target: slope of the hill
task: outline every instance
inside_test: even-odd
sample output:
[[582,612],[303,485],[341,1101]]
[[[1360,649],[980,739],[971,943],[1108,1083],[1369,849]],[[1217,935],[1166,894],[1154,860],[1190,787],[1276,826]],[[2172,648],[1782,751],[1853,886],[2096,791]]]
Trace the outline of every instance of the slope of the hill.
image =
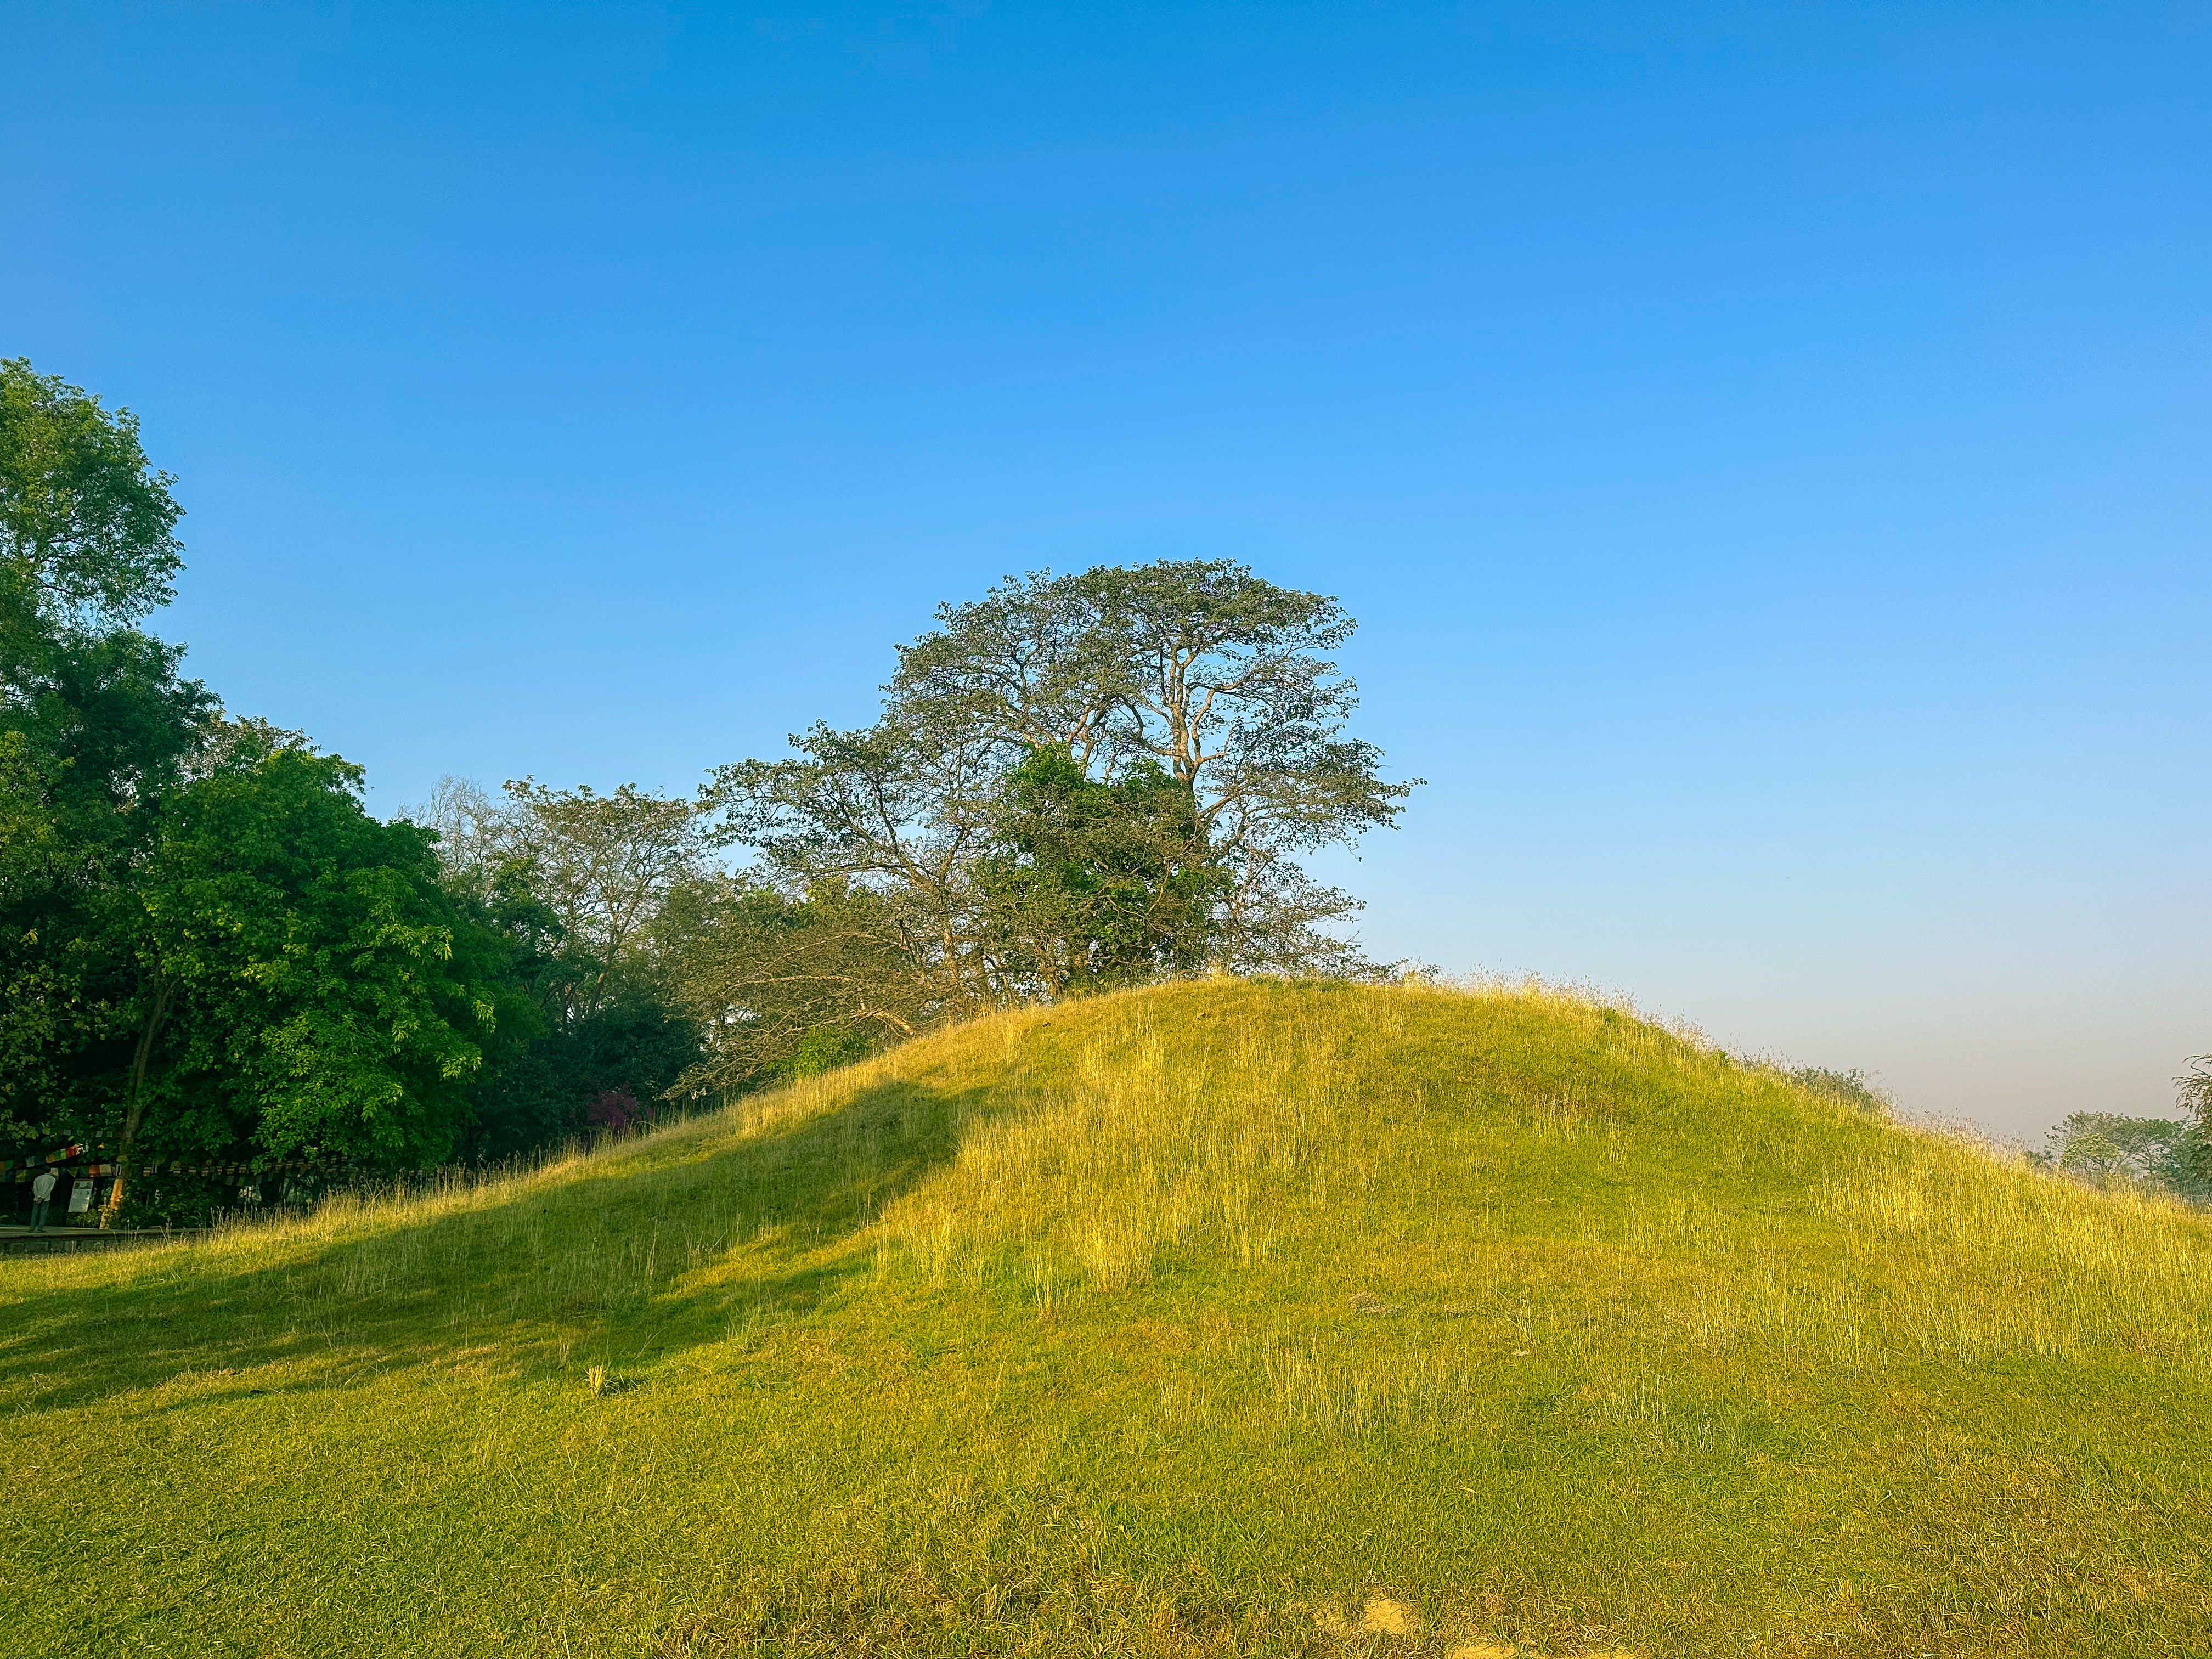
[[2173,1207],[2088,1192],[1861,1115],[1613,1012],[1548,995],[1223,982],[1170,988],[989,1019],[709,1119],[507,1181],[127,1256],[47,1259],[0,1268],[0,1403],[10,1454],[0,1522],[0,1627],[9,1653],[209,1656],[959,1653],[2172,1654],[2212,1651],[2207,1413],[2212,1228]]

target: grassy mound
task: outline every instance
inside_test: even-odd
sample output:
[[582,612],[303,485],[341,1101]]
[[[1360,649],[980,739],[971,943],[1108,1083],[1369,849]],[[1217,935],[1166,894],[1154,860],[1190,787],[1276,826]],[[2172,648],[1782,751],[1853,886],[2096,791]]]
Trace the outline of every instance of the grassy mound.
[[20,1262],[0,1271],[0,1383],[14,1488],[0,1522],[0,1602],[14,1652],[185,1656],[852,1653],[2179,1654],[2212,1650],[2207,1423],[2212,1227],[2176,1207],[2085,1191],[1860,1115],[1612,1011],[1544,994],[1221,982],[994,1018],[713,1117],[513,1179],[239,1232],[195,1247]]

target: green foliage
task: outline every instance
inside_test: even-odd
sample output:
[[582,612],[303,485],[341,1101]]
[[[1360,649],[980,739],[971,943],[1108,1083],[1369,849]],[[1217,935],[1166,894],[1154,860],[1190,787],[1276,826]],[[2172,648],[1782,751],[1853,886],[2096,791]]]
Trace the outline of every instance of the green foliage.
[[152,468],[139,445],[137,421],[128,410],[106,411],[94,398],[55,377],[37,375],[25,359],[0,360],[0,617],[7,627],[41,625],[58,632],[80,623],[127,621],[145,615],[171,597],[170,580],[181,565],[181,549],[173,532],[182,511],[167,492],[172,477]]
[[2193,1120],[2197,1132],[2192,1158],[2192,1176],[2212,1184],[2212,1055],[2197,1055],[2187,1061],[2189,1069],[2176,1080],[2178,1107]]
[[541,1148],[586,1127],[587,1103],[611,1091],[627,1094],[647,1108],[688,1091],[678,1087],[702,1055],[697,1028],[690,1019],[650,994],[631,990],[584,1013],[560,1020],[526,1001],[519,1013],[530,1022],[513,1051],[490,1059],[472,1093],[471,1125],[465,1151],[474,1158],[495,1158]]
[[[180,561],[171,480],[146,460],[134,418],[17,361],[0,364],[0,1134],[17,1151],[68,1139],[134,1167],[162,1154],[264,1156],[310,1147],[397,1164],[434,1163],[453,1152],[471,1118],[470,1087],[487,1059],[510,1058],[530,1015],[513,981],[515,955],[495,927],[443,892],[428,839],[412,827],[377,824],[361,807],[358,770],[260,722],[223,720],[206,689],[178,675],[181,652],[131,625],[166,599]],[[210,1197],[176,1192],[163,1200],[186,1210]]]
[[781,1069],[787,1077],[795,1079],[817,1076],[865,1059],[873,1049],[863,1033],[840,1025],[822,1025],[809,1030],[799,1042]]
[[1332,932],[1359,908],[1347,895],[1311,884],[1294,860],[1304,850],[1354,842],[1367,830],[1392,824],[1414,784],[1384,781],[1379,749],[1343,734],[1357,702],[1356,688],[1328,657],[1356,628],[1334,599],[1275,586],[1235,561],[1203,559],[1010,579],[976,601],[939,609],[940,629],[903,647],[884,720],[903,730],[955,734],[995,777],[1012,772],[1040,747],[1066,753],[1090,779],[1109,783],[1146,766],[1161,769],[1188,794],[1194,860],[1214,866],[1210,945],[1219,960],[1243,969],[1360,975],[1370,969]]
[[1357,700],[1355,688],[1325,655],[1351,637],[1356,625],[1334,599],[1276,586],[1232,560],[1206,560],[1096,568],[1071,577],[1042,573],[1006,581],[979,600],[939,610],[940,629],[902,648],[890,707],[904,722],[934,720],[988,739],[1012,757],[1038,746],[1062,749],[1090,775],[1110,778],[1138,760],[1151,759],[1194,793],[1196,811],[1217,846],[1293,848],[1335,843],[1391,822],[1413,785],[1382,782],[1378,750],[1340,735]]
[[707,803],[659,797],[627,784],[604,796],[586,787],[559,791],[526,779],[506,784],[507,806],[477,817],[473,857],[492,862],[502,879],[547,908],[557,930],[557,955],[569,969],[570,1013],[586,1013],[623,995],[623,982],[650,974],[651,927],[670,889],[700,874],[709,842]]
[[650,1105],[672,1094],[702,1057],[697,1024],[676,1005],[661,915],[673,888],[699,878],[710,837],[701,804],[656,797],[627,784],[611,793],[548,788],[531,780],[508,782],[499,805],[465,781],[447,778],[429,802],[408,815],[435,836],[443,880],[458,903],[498,936],[506,955],[499,985],[523,1005],[500,1022],[514,1037],[490,1055],[474,1088],[469,1153],[488,1158],[539,1147],[585,1127],[588,1102],[617,1092]]
[[1203,967],[1218,941],[1218,901],[1231,877],[1209,854],[1189,791],[1146,757],[1110,781],[1092,779],[1063,748],[1039,747],[1009,773],[1002,790],[996,843],[978,870],[991,939],[1009,978],[1039,981],[1050,994],[1136,985]]
[[[795,977],[854,988],[858,973],[894,973],[876,1000],[888,1007],[933,1007],[940,1018],[986,1006],[1012,994],[983,947],[984,906],[976,882],[977,861],[990,850],[1000,775],[997,757],[952,728],[886,720],[863,732],[837,732],[823,724],[791,738],[799,757],[772,763],[749,761],[720,769],[715,789],[732,837],[752,846],[759,859],[746,885],[775,892],[790,903],[817,906],[770,924],[757,902],[749,901],[732,913],[744,926],[749,950],[817,915],[830,930],[788,941],[810,960],[831,949],[837,965],[799,969]],[[766,987],[795,975],[743,970],[737,978]]]
[[141,987],[126,894],[149,854],[164,799],[180,786],[210,734],[215,700],[176,672],[180,652],[128,625],[165,597],[178,561],[167,477],[148,466],[128,412],[110,415],[82,392],[16,362],[0,362],[0,1135],[17,1145],[113,1129]]
[[[526,1151],[578,1128],[592,1099],[664,1100],[805,1074],[991,1006],[1137,984],[1210,966],[1358,975],[1373,971],[1332,928],[1356,907],[1306,879],[1294,855],[1391,822],[1409,786],[1382,781],[1373,746],[1344,738],[1354,691],[1328,657],[1353,627],[1334,599],[1275,586],[1230,561],[1201,561],[1030,576],[939,613],[942,628],[905,647],[881,720],[858,732],[813,728],[788,761],[727,767],[696,800],[510,781],[499,802],[453,779],[408,823],[378,825],[361,808],[358,771],[265,723],[226,718],[205,688],[179,677],[180,650],[137,629],[179,569],[179,507],[140,447],[136,417],[20,362],[0,363],[0,1136],[24,1144],[67,1134],[131,1164],[168,1152],[273,1154],[311,1146],[401,1164]],[[737,837],[759,855],[743,878],[716,869],[713,854]]]
[[149,1001],[156,1062],[147,1088],[166,1139],[210,1149],[247,1139],[270,1153],[320,1150],[407,1164],[442,1161],[456,1147],[466,1120],[467,1083],[483,1063],[482,1041],[496,1027],[496,950],[467,923],[441,889],[429,840],[412,825],[378,823],[361,808],[359,769],[290,745],[242,753],[172,796],[130,902]]

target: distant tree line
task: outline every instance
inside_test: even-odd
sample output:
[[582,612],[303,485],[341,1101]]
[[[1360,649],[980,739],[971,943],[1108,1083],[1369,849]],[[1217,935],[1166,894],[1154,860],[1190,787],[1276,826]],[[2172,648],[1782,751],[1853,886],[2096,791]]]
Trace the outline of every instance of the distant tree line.
[[904,647],[873,725],[799,733],[787,757],[726,766],[692,799],[509,781],[496,796],[454,778],[391,823],[367,812],[362,770],[283,727],[231,714],[144,626],[182,567],[172,479],[143,453],[136,418],[19,361],[0,362],[0,1182],[65,1146],[120,1172],[104,1198],[110,1219],[195,1219],[233,1194],[186,1172],[217,1163],[349,1158],[393,1170],[502,1155],[838,1064],[974,1012],[1204,972],[1377,975],[1342,934],[1357,902],[1308,878],[1300,857],[1393,823],[1412,783],[1384,781],[1375,747],[1345,735],[1355,689],[1329,658],[1354,626],[1333,599],[1281,588],[1225,560],[1026,575],[938,613],[939,628]]
[[2092,1111],[2071,1113],[2048,1133],[2045,1147],[2030,1156],[2041,1165],[2099,1186],[2126,1186],[2164,1194],[2198,1204],[2212,1203],[2212,1054],[2191,1059],[2188,1070],[2176,1080],[2178,1103],[2185,1117],[2143,1117]]

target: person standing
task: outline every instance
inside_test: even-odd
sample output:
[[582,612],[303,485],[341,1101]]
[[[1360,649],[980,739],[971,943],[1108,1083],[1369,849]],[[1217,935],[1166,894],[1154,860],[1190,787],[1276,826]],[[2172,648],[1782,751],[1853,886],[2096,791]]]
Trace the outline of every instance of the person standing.
[[52,1194],[58,1180],[53,1167],[48,1164],[31,1182],[32,1203],[31,1231],[36,1232],[46,1231],[46,1220]]

